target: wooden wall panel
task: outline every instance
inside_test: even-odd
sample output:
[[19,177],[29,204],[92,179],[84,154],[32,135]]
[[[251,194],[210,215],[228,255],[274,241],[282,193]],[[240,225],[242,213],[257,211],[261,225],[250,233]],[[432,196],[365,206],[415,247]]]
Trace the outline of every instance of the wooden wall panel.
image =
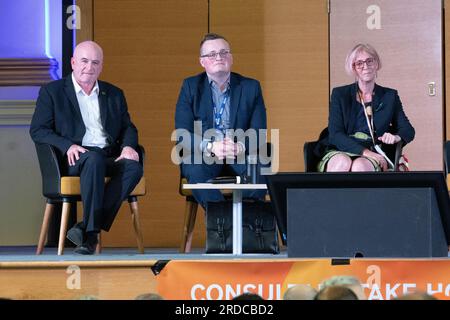
[[230,41],[234,59],[234,71],[261,81],[267,112],[269,129],[280,129],[280,171],[303,171],[303,141],[316,140],[321,130],[327,125],[328,107],[328,18],[326,1],[271,0],[211,0],[210,30],[224,35]]
[[[184,201],[177,193],[179,173],[178,168],[170,162],[170,152],[173,144],[169,139],[174,126],[174,110],[182,79],[202,71],[198,63],[198,44],[202,36],[207,30],[207,1],[200,0],[192,1],[117,1],[95,0],[94,5],[94,39],[104,48],[105,64],[101,78],[116,84],[125,91],[131,115],[140,132],[140,142],[146,147],[147,155],[145,170],[150,193],[140,201],[145,247],[177,247],[180,240]],[[303,141],[316,139],[322,128],[326,126],[328,113],[328,21],[326,1],[266,0],[210,0],[210,31],[224,34],[231,42],[235,62],[234,71],[261,81],[268,114],[268,128],[280,129],[280,171],[303,171]],[[135,246],[128,209],[124,205],[111,231],[104,235],[104,244],[112,246]],[[195,231],[193,246],[203,246],[205,234],[204,215],[200,209]]]
[[93,0],[76,0],[76,4],[80,9],[80,29],[77,30],[76,35],[76,42],[77,44],[81,42],[89,40],[93,40]]
[[[145,247],[178,247],[181,236],[181,229],[184,217],[184,198],[178,195],[179,168],[171,162],[170,154],[173,143],[170,139],[174,124],[175,106],[183,78],[201,72],[201,68],[198,62],[198,47],[203,34],[207,32],[207,1],[199,0],[180,1],[176,0],[155,0],[149,1],[127,0],[95,0],[94,5],[94,39],[104,48],[104,67],[101,79],[114,83],[124,90],[132,119],[139,130],[140,143],[146,148],[145,175],[147,179],[148,195],[139,199],[139,203]],[[136,246],[128,207],[125,202],[110,232],[103,235],[105,246]],[[203,213],[199,211],[194,245],[201,245],[204,239]]]

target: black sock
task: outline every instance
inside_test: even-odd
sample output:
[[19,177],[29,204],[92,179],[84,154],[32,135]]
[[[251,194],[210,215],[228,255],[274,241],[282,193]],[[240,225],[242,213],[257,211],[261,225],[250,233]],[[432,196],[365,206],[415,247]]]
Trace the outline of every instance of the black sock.
[[89,245],[96,245],[98,241],[98,233],[96,232],[87,232],[86,235],[86,243]]

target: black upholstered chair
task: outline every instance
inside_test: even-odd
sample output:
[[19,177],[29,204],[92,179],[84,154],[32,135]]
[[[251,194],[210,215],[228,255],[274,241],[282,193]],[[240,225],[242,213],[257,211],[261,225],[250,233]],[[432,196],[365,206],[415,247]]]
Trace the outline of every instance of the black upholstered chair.
[[324,151],[321,145],[321,140],[328,136],[328,129],[326,126],[321,132],[319,136],[318,140],[314,141],[305,142],[303,147],[304,165],[305,172],[313,172],[317,171],[317,166],[321,158],[317,155],[322,153]]
[[450,141],[445,141],[444,144],[444,172],[446,177],[449,175],[450,171]]
[[446,179],[448,188],[450,191],[450,176],[449,178],[450,170],[450,141],[445,141],[444,144],[444,155],[443,153],[444,159],[444,172]]
[[[62,168],[64,169],[63,156],[59,150],[48,144],[35,144],[42,178],[43,194],[46,199],[46,204],[43,221],[40,233],[36,254],[41,254],[44,247],[50,221],[54,211],[55,204],[59,202],[63,203],[58,245],[58,255],[62,255],[64,250],[64,245],[67,229],[69,214],[71,205],[76,205],[76,201],[81,201],[80,188],[80,178],[76,176],[64,176]],[[140,224],[137,197],[145,195],[146,191],[145,177],[142,177],[138,184],[129,196],[128,200],[130,207],[134,230],[137,240],[139,253],[144,253],[143,239]],[[145,151],[143,147],[139,146],[138,150],[140,161],[143,166],[145,154]],[[99,253],[101,249],[100,233],[96,252]],[[105,183],[109,182],[109,178],[105,178]]]
[[[323,141],[328,135],[328,129],[326,126],[321,132],[319,136],[318,140],[305,142],[303,148],[304,164],[305,172],[317,172],[317,166],[321,159],[319,155],[325,151]],[[402,140],[398,143],[391,145],[383,144],[382,149],[393,163],[394,165],[394,171],[398,171],[399,165],[399,161],[402,154],[403,144]]]

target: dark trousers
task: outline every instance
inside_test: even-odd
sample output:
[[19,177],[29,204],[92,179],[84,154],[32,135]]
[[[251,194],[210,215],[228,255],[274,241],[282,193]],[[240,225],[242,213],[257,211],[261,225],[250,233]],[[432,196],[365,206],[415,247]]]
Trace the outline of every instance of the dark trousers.
[[[136,161],[125,159],[115,162],[118,155],[114,154],[110,151],[94,147],[84,147],[90,151],[84,153],[80,153],[80,159],[76,161],[75,166],[68,166],[68,175],[73,176],[80,176],[81,197],[83,204],[83,221],[86,232],[100,232],[101,229],[107,231],[110,229],[114,219],[122,203],[128,196],[138,183],[143,175],[143,169],[141,164]],[[110,182],[105,185],[105,176],[111,177]]]
[[[242,176],[246,174],[247,167],[246,164],[181,164],[182,175],[187,178],[188,182],[193,184],[196,183],[205,183],[207,180],[215,178],[219,176],[225,172],[229,175],[238,175]],[[206,209],[208,202],[217,202],[225,200],[223,196],[219,190],[192,190],[193,196],[198,203],[202,205],[202,207]],[[250,198],[263,200],[266,194],[266,190],[243,190],[242,194],[243,198]],[[265,184],[266,182],[265,176],[258,174],[256,182],[259,183]],[[258,173],[260,172],[258,164]]]

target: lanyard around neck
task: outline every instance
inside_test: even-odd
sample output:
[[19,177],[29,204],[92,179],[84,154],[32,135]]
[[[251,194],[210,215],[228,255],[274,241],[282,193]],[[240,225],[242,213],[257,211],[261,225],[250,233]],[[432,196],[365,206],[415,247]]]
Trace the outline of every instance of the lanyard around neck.
[[220,124],[223,113],[224,113],[225,107],[227,103],[230,96],[230,91],[228,88],[227,90],[220,106],[219,110],[217,110],[217,107],[215,103],[214,104],[214,113],[215,127],[218,128]]
[[363,96],[361,92],[361,91],[358,90],[358,94],[363,108],[364,113],[367,123],[374,147],[376,145],[374,135],[373,112],[371,106],[367,107],[366,106],[364,102]]

